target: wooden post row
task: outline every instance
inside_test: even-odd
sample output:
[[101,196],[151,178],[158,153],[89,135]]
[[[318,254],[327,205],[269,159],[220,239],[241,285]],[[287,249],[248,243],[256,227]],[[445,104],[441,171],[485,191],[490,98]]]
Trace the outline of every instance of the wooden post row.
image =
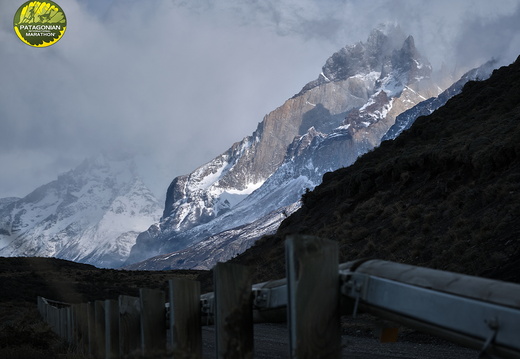
[[338,271],[339,263],[337,242],[335,242],[310,236],[289,236],[286,242],[286,254],[288,297],[288,317],[290,352],[290,358],[339,358],[341,354],[341,345],[339,299],[339,278]]
[[244,358],[253,358],[253,324],[252,301],[252,278],[250,268],[235,264],[227,263],[217,263],[214,269],[215,303],[216,305],[215,322],[217,358],[233,359]]
[[71,307],[63,307],[59,308],[49,304],[45,298],[38,296],[37,301],[38,310],[45,322],[48,323],[53,331],[64,340],[67,342],[71,342],[72,338],[71,337],[72,324]]

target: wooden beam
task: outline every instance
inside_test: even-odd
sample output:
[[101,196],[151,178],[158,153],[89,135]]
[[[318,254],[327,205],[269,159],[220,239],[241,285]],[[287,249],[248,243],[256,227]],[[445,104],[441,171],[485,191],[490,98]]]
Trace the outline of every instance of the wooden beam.
[[288,319],[290,339],[290,358],[339,358],[341,354],[341,346],[339,300],[339,278],[338,269],[339,263],[337,242],[310,236],[295,235],[289,236],[286,242],[287,281],[288,289]]

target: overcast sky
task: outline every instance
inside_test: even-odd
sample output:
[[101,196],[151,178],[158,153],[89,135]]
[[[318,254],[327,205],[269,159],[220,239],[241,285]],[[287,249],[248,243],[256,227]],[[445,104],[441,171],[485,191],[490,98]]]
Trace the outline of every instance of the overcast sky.
[[104,151],[123,151],[137,154],[147,183],[158,196],[164,196],[167,187],[175,176],[188,173],[223,152],[235,142],[252,133],[263,117],[301,89],[308,82],[317,78],[326,59],[343,46],[366,40],[371,29],[384,22],[397,22],[405,32],[414,36],[416,45],[437,69],[444,63],[452,70],[466,69],[496,57],[502,65],[512,62],[520,53],[520,0],[444,0],[428,1],[406,0],[181,0],[56,0],[65,11],[68,26],[65,35],[58,43],[46,48],[33,48],[21,42],[12,29],[14,13],[25,0],[1,0],[0,5],[0,197],[23,196],[76,166],[84,159]]

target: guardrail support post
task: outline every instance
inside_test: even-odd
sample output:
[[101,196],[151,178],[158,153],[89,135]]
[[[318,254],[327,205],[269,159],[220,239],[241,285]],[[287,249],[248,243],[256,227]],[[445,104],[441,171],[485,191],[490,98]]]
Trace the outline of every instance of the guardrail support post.
[[250,269],[244,266],[228,263],[217,263],[214,269],[214,279],[216,311],[215,315],[216,331],[216,342],[217,358],[223,358],[227,359],[242,358],[246,359],[253,358],[253,325],[252,302],[252,278]]
[[189,356],[191,358],[202,358],[202,340],[201,325],[200,282],[181,278],[175,278],[169,281],[170,320],[169,326],[172,346],[174,357],[185,358]]
[[287,281],[288,289],[288,321],[290,340],[290,358],[339,358],[341,354],[341,345],[339,299],[339,278],[338,269],[339,263],[337,242],[309,236],[288,236],[286,243]]

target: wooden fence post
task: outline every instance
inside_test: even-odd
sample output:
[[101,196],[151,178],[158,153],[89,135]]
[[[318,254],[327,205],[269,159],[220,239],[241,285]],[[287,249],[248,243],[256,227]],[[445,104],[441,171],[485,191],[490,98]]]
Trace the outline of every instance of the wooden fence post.
[[79,326],[78,317],[77,319],[78,313],[78,305],[76,304],[72,304],[71,307],[72,327],[72,343],[77,347],[75,348],[79,348],[79,329],[78,331]]
[[48,322],[51,327],[52,331],[57,334],[59,334],[59,329],[58,325],[59,321],[59,310],[55,307],[51,305],[48,305],[47,311],[48,319],[49,317]]
[[73,343],[73,324],[74,326],[72,311],[72,307],[70,306],[65,309],[67,309],[66,314],[67,312],[67,320],[68,324],[67,339],[68,343],[71,344]]
[[120,355],[124,357],[128,355],[135,355],[140,351],[141,345],[141,341],[140,336],[141,332],[140,309],[140,301],[138,297],[134,297],[121,295],[119,297],[119,337]]
[[201,327],[200,282],[181,278],[175,278],[169,281],[170,320],[169,327],[174,358],[184,358],[189,357],[194,359],[198,358],[202,358],[202,336]]
[[92,354],[95,358],[104,358],[105,354],[105,307],[105,302],[102,300],[98,300],[94,302],[95,314],[95,326],[94,341],[90,344],[93,351]]
[[88,314],[87,303],[82,303],[80,304],[73,305],[73,309],[75,321],[75,333],[76,343],[79,350],[84,353],[89,353],[89,331]]
[[140,302],[141,324],[141,348],[143,357],[163,354],[166,350],[166,324],[165,301],[165,295],[163,291],[151,289],[140,289]]
[[217,263],[214,269],[214,278],[216,311],[215,315],[216,333],[216,342],[217,358],[235,359],[236,358],[253,358],[253,341],[252,286],[252,278],[250,268],[235,264],[227,263]]
[[95,347],[96,343],[95,339],[96,331],[96,327],[95,306],[95,302],[88,302],[87,305],[87,310],[88,330],[88,334],[89,342],[88,349],[87,353],[94,357],[95,354]]
[[288,236],[286,243],[287,281],[288,291],[288,320],[290,340],[290,358],[339,358],[341,354],[340,320],[339,301],[339,276],[338,271],[339,263],[337,242],[322,239],[310,236]]
[[61,339],[66,340],[67,334],[67,323],[66,308],[60,308],[58,309],[59,317],[58,325],[59,329],[59,335]]
[[46,300],[42,297],[38,296],[37,299],[37,303],[38,309],[40,314],[44,320],[45,321],[47,321],[46,314]]
[[105,342],[106,351],[105,354],[105,358],[110,359],[115,359],[119,358],[119,305],[118,301],[114,300],[105,300],[105,335],[106,333]]
[[59,334],[62,339],[69,343],[71,342],[71,337],[70,332],[71,328],[70,315],[70,307],[63,307],[58,309],[59,315]]

